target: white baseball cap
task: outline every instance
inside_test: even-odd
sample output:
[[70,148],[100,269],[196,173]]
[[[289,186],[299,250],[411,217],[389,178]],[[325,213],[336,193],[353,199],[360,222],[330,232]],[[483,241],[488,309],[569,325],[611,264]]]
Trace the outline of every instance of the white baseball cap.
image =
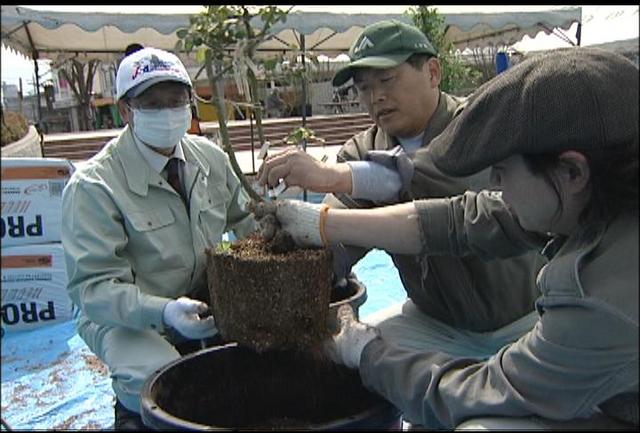
[[187,72],[183,64],[177,56],[169,52],[154,48],[148,47],[137,51],[125,57],[119,65],[116,80],[116,85],[117,91],[116,100],[119,100],[126,95],[130,97],[135,97],[148,88],[153,85],[163,81],[175,81],[183,83],[191,88],[192,84]]

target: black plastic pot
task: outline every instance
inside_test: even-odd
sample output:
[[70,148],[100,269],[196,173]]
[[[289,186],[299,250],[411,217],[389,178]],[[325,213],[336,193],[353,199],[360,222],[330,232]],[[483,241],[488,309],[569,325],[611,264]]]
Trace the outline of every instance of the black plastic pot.
[[366,288],[364,284],[356,278],[355,274],[351,273],[347,279],[347,284],[345,288],[341,289],[337,288],[333,288],[331,299],[328,326],[332,333],[335,333],[339,331],[339,323],[337,319],[337,311],[340,306],[347,304],[351,305],[356,317],[359,318],[359,309],[366,300],[367,298]]
[[160,369],[146,381],[142,391],[142,419],[146,426],[159,430],[176,429],[190,430],[245,429],[292,429],[315,430],[352,429],[401,429],[401,413],[392,405],[363,387],[358,372],[306,353],[267,351],[260,354],[233,344],[202,350],[175,361]]

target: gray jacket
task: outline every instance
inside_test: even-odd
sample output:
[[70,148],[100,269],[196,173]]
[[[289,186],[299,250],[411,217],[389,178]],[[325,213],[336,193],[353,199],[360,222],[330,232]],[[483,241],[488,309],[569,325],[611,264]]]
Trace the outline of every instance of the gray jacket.
[[[424,256],[420,259],[412,255],[391,254],[407,294],[422,312],[449,325],[478,332],[496,330],[533,311],[535,299],[540,295],[535,284],[535,276],[546,260],[535,252],[524,251],[519,256],[506,258],[502,260],[485,260],[472,254],[462,257],[440,256]],[[416,152],[410,163],[414,168],[401,197],[401,202],[416,199],[446,197],[461,194],[468,190],[477,190],[489,187],[487,173],[465,178],[456,178],[443,174],[432,164],[428,144],[444,130],[454,117],[460,113],[467,101],[441,92],[439,103],[424,133],[422,148]],[[338,161],[351,161],[368,159],[371,151],[389,150],[398,144],[397,139],[375,126],[355,136],[342,147],[337,156]],[[341,273],[347,275],[352,265],[366,254],[367,250],[362,248],[337,246],[334,250],[335,267]],[[327,195],[326,201],[331,207],[371,208],[382,204],[361,200],[356,200],[347,194]]]
[[[536,415],[555,420],[568,420],[592,415],[598,409],[615,418],[638,425],[638,295],[639,287],[638,264],[638,212],[620,216],[606,228],[602,228],[594,240],[585,242],[576,237],[550,242],[543,251],[553,256],[540,272],[536,281],[543,295],[535,302],[540,317],[535,327],[520,339],[504,348],[487,360],[456,358],[437,352],[420,353],[399,349],[381,339],[375,339],[366,346],[361,357],[360,372],[365,385],[383,395],[403,411],[410,422],[451,429],[466,419],[481,416],[519,416]],[[504,206],[499,194],[468,192],[461,196],[445,199],[415,202],[421,218],[421,233],[425,254],[476,254],[482,257],[508,256],[541,243],[541,239],[524,232]]]

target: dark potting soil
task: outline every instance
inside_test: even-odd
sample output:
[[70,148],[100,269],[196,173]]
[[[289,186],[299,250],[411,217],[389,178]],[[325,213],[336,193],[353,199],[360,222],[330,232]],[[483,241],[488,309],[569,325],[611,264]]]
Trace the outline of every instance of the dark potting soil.
[[159,379],[152,390],[152,396],[160,408],[177,418],[207,426],[241,429],[267,429],[294,428],[303,429],[340,420],[384,404],[384,400],[364,388],[357,371],[333,363],[329,360],[306,352],[276,351],[258,353],[246,348],[238,346],[219,349],[209,349],[168,369]]
[[208,251],[208,276],[210,288],[211,305],[217,325],[225,341],[234,342],[260,352],[271,349],[284,349],[303,350],[317,346],[330,335],[327,326],[331,293],[331,252],[326,249],[297,249],[274,253],[271,245],[258,235],[254,234],[233,244],[228,251]]

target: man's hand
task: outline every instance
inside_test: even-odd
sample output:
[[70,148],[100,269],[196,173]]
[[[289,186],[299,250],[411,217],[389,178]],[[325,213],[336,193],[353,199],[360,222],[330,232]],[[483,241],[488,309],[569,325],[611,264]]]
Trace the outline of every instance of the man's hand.
[[351,193],[352,187],[351,170],[347,164],[329,164],[323,163],[301,149],[291,148],[282,152],[268,156],[258,170],[258,184],[267,185],[272,188],[278,185],[281,178],[288,187],[296,186],[316,192],[327,192],[336,193],[340,192]]
[[202,302],[185,297],[181,297],[176,300],[170,301],[165,307],[163,313],[163,318],[165,325],[174,329],[186,338],[193,339],[201,339],[213,336],[218,332],[212,314],[205,318],[201,319],[199,315],[204,313],[208,310],[208,306]]
[[350,368],[359,368],[361,355],[364,348],[369,342],[380,335],[378,329],[360,322],[356,320],[352,307],[349,305],[344,305],[338,308],[337,314],[340,325],[340,332],[336,335],[327,343],[326,350],[334,362],[341,363]]
[[259,225],[262,236],[268,240],[272,239],[279,228],[290,234],[296,244],[303,247],[318,247],[324,245],[321,233],[321,212],[327,206],[309,203],[297,200],[277,200],[275,201],[257,203],[252,205],[252,210]]

